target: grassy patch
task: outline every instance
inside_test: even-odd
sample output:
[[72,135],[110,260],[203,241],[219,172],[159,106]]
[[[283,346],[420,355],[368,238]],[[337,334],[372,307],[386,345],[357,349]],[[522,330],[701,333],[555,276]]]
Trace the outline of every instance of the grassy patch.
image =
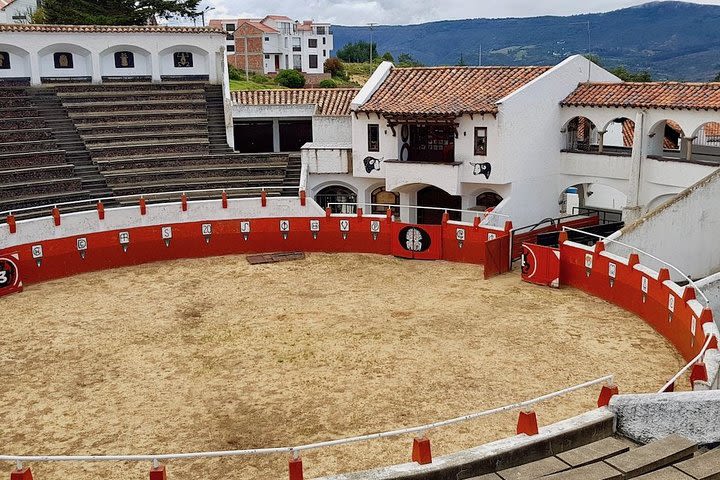
[[230,80],[230,90],[253,90],[276,89],[284,89],[286,88],[272,83],[257,83],[252,81],[238,80]]

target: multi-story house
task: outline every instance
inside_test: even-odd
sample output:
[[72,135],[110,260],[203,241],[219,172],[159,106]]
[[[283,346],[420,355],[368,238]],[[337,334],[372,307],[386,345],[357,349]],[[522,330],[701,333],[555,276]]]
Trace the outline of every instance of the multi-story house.
[[311,20],[295,21],[285,16],[269,15],[262,19],[233,19],[211,20],[210,26],[224,29],[227,33],[227,54],[229,63],[241,70],[259,73],[269,74],[288,69],[295,69],[307,74],[324,74],[324,63],[333,48],[333,37],[329,23],[316,23]]
[[39,6],[39,0],[0,0],[0,23],[29,23],[31,14]]

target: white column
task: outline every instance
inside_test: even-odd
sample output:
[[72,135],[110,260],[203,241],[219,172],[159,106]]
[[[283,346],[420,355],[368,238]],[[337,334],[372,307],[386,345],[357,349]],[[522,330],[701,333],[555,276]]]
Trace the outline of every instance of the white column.
[[161,70],[160,61],[161,63],[160,55],[154,52],[151,56],[151,70],[152,82],[157,83],[161,81]]
[[31,85],[41,85],[41,76],[40,59],[39,55],[35,52],[30,54],[29,60],[31,83]]
[[636,114],[633,144],[631,158],[631,168],[627,191],[627,204],[623,211],[623,219],[627,224],[640,217],[641,209],[639,203],[641,183],[641,175],[642,159],[646,154],[647,149],[644,128],[645,113],[641,111]]
[[98,84],[102,82],[102,75],[100,57],[99,52],[91,51],[90,55],[92,72],[91,73],[92,83]]

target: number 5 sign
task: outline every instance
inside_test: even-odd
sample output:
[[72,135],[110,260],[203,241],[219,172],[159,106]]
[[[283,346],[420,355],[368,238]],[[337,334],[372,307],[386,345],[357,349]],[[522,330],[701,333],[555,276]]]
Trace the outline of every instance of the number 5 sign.
[[22,291],[23,287],[18,267],[18,254],[14,253],[14,254],[4,256],[0,256],[0,297],[13,293]]

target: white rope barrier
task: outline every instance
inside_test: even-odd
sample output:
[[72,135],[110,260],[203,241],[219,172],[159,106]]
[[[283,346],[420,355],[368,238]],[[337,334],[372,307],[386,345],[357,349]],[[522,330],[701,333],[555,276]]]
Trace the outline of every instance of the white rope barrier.
[[391,208],[396,208],[403,209],[401,208],[421,210],[433,210],[447,212],[453,212],[468,213],[477,216],[496,216],[510,219],[510,216],[506,214],[497,213],[490,211],[469,210],[463,209],[458,209],[439,207],[420,206],[414,205],[389,204],[354,202],[329,202],[327,206],[348,206],[363,207],[367,206],[374,207],[372,206]]
[[589,232],[568,227],[563,227],[563,231],[571,231],[595,237],[600,239],[604,242],[608,242],[617,244],[627,248],[633,251],[644,255],[652,259],[661,263],[679,273],[695,290],[703,299],[707,308],[710,304],[709,300],[699,287],[695,283],[692,279],[678,268],[667,262],[651,254],[631,245],[623,243],[623,242]]
[[614,375],[607,375],[602,377],[531,399],[503,406],[450,419],[413,427],[302,445],[290,447],[282,447],[236,450],[161,454],[151,455],[147,454],[135,455],[0,455],[0,461],[15,462],[20,470],[24,462],[95,462],[114,461],[157,462],[163,460],[227,457],[289,453],[297,458],[300,452],[328,447],[364,442],[376,439],[395,437],[415,433],[422,433],[439,428],[468,421],[487,416],[519,409],[526,409],[539,403],[589,387],[600,384],[613,384]]

